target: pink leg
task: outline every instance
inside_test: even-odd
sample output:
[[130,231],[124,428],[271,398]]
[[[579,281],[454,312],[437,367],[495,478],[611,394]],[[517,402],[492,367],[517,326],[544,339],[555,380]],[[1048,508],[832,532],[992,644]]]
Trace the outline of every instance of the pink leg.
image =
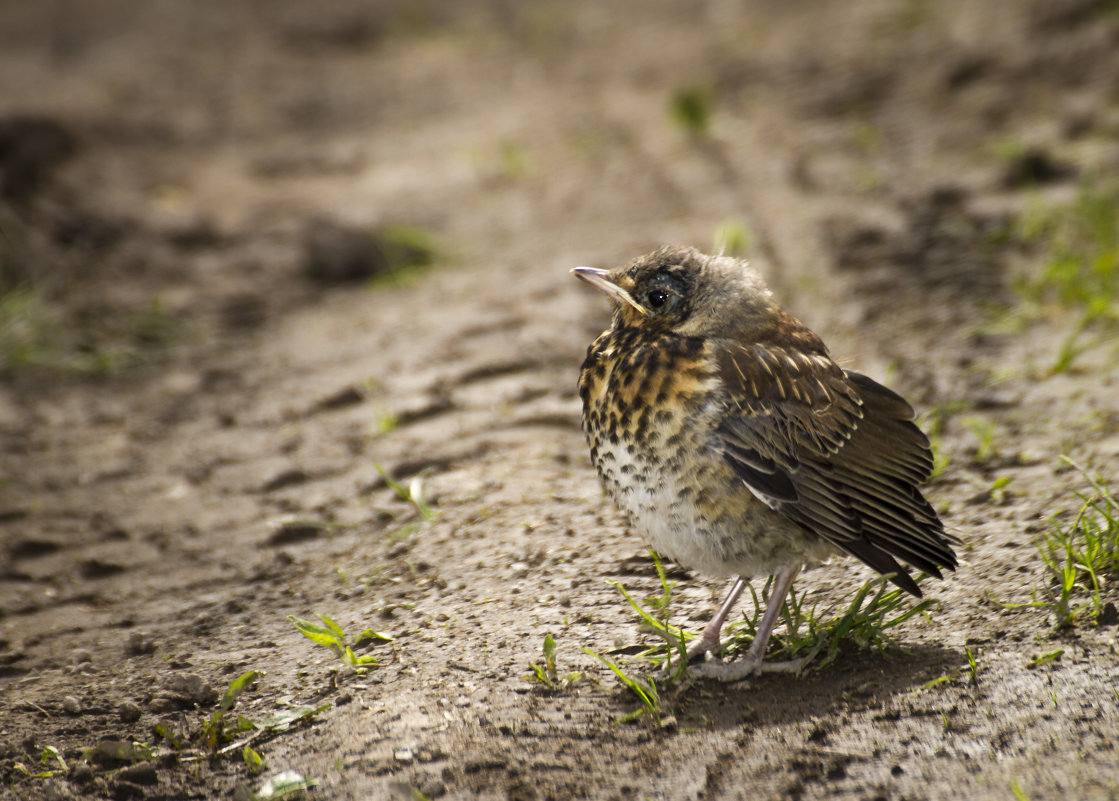
[[[775,573],[773,587],[767,602],[765,612],[758,626],[755,638],[747,654],[743,659],[730,663],[707,663],[695,666],[691,671],[693,675],[717,679],[727,682],[736,681],[759,672],[795,672],[802,666],[803,660],[774,663],[764,663],[763,659],[771,636],[794,578],[799,571],[799,567],[780,569]],[[707,634],[706,630],[702,639],[706,640]],[[735,588],[741,591],[736,582]]]
[[688,662],[703,661],[708,653],[718,656],[721,651],[721,629],[738,599],[746,586],[746,580],[740,577],[734,582],[717,612],[705,628],[700,640],[688,649]]

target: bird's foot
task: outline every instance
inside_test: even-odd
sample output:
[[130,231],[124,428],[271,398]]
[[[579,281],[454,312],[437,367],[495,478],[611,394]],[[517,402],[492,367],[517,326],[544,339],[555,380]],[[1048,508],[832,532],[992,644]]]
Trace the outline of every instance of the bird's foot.
[[739,681],[757,674],[769,672],[776,673],[798,673],[805,663],[804,659],[775,662],[766,662],[760,658],[747,658],[732,662],[724,662],[712,661],[694,665],[689,668],[688,674],[692,677],[714,679],[727,683]]
[[693,643],[687,650],[687,660],[689,664],[705,662],[704,661],[709,653],[716,657],[718,657],[722,650],[722,644],[717,633],[714,637],[709,637],[705,635],[699,640]]

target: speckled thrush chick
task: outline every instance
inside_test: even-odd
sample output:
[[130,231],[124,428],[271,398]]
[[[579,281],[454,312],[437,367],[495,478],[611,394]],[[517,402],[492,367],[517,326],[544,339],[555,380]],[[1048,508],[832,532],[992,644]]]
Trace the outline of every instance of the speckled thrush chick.
[[692,667],[698,673],[732,682],[762,670],[796,670],[800,663],[763,662],[764,653],[793,578],[801,568],[838,553],[854,555],[917,597],[922,592],[898,560],[939,578],[942,568],[955,569],[954,541],[917,487],[929,478],[932,460],[928,439],[913,422],[913,410],[903,398],[869,378],[836,365],[820,338],[776,303],[758,273],[744,261],[668,246],[611,271],[579,266],[573,273],[613,299],[613,325],[590,345],[579,379],[584,428],[593,461],[609,495],[653,550],[689,568],[715,576],[737,576],[725,601],[688,655],[694,662],[719,653],[721,628],[749,578],[774,575],[771,594],[750,651],[736,663],[707,662]]

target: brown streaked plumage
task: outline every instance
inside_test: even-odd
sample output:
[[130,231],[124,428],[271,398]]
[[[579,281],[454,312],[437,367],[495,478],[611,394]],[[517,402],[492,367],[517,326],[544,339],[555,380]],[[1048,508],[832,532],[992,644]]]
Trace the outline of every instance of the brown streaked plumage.
[[927,438],[913,422],[913,410],[903,398],[864,375],[839,368],[818,336],[778,306],[756,271],[742,260],[704,255],[693,249],[665,247],[610,272],[576,267],[574,274],[609,295],[614,302],[613,325],[589,347],[579,380],[585,431],[594,464],[610,496],[653,550],[690,568],[713,575],[737,575],[727,599],[689,654],[694,660],[718,652],[721,627],[749,577],[775,575],[773,590],[751,651],[739,663],[696,666],[700,673],[731,681],[764,669],[797,669],[798,663],[762,663],[767,642],[793,578],[801,568],[843,551],[857,557],[917,597],[921,590],[897,560],[937,577],[957,565],[950,537],[918,488],[929,478],[933,462]]

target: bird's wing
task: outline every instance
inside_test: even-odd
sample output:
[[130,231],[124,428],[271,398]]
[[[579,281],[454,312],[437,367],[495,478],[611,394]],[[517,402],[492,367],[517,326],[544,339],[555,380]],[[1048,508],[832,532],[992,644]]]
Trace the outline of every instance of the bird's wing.
[[726,396],[716,438],[727,462],[748,487],[777,511],[856,556],[883,573],[894,573],[896,584],[919,596],[917,585],[897,563],[897,557],[923,571],[939,576],[939,567],[955,568],[956,560],[940,520],[916,487],[930,477],[932,461],[928,440],[913,422],[913,409],[900,396],[863,375],[843,370],[826,356],[757,345],[723,345],[716,354]]

